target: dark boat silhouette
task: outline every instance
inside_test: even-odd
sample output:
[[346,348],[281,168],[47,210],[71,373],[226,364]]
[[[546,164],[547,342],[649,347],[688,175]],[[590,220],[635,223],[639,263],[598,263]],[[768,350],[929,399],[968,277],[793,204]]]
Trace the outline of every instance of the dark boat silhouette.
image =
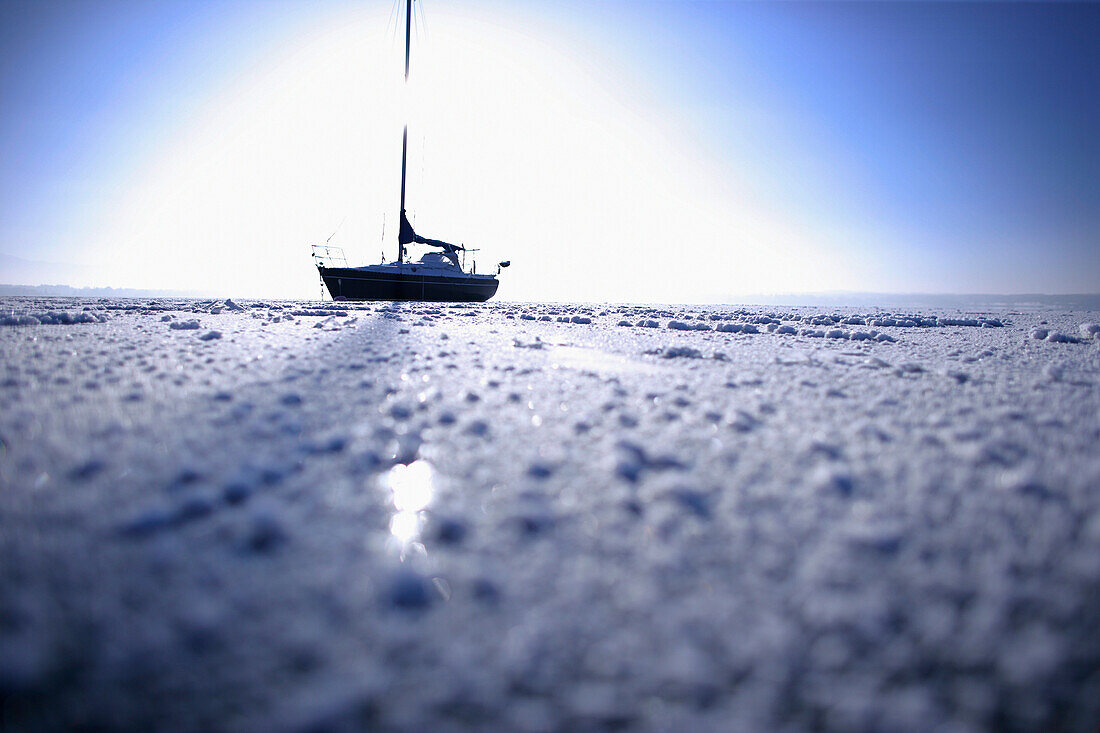
[[[403,130],[400,196],[400,223],[397,261],[354,267],[348,267],[340,249],[323,245],[313,245],[313,255],[321,279],[333,300],[403,300],[426,301],[486,301],[495,295],[499,284],[497,276],[502,268],[509,266],[510,261],[499,262],[496,274],[476,274],[476,265],[468,272],[458,254],[472,251],[463,246],[421,236],[415,232],[406,215],[405,203],[408,126],[406,122]],[[409,70],[412,8],[413,0],[406,0],[405,81],[407,85]],[[406,246],[415,242],[441,250],[427,252],[416,262],[408,261]],[[338,251],[344,266],[333,266]]]

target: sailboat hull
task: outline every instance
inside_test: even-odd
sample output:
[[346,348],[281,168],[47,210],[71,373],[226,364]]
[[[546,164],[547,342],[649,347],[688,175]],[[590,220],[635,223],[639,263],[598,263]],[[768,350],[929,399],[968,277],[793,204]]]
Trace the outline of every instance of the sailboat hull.
[[393,272],[374,272],[365,269],[318,267],[320,275],[333,300],[358,300],[461,302],[485,302],[494,296],[499,284],[495,277],[480,275],[467,275],[452,277]]

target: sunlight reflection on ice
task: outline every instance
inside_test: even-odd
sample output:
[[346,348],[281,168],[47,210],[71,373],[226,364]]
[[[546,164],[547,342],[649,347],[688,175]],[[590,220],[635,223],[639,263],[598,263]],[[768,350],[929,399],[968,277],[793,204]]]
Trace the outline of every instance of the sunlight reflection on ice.
[[434,472],[430,464],[422,459],[406,465],[398,464],[385,477],[384,484],[392,491],[394,510],[389,527],[392,539],[403,560],[409,554],[423,555],[425,551],[420,539],[423,521],[421,512],[427,508],[433,497]]
[[619,355],[606,352],[596,348],[566,345],[555,345],[549,350],[553,369],[569,368],[600,373],[620,372],[652,371],[649,365],[634,361]]
[[386,483],[393,493],[394,508],[399,512],[416,512],[426,508],[432,499],[433,493],[433,469],[427,461],[418,460],[406,465],[398,464],[387,474]]
[[411,543],[419,539],[420,531],[420,518],[418,514],[414,512],[397,512],[391,518],[389,529],[393,538],[397,540],[402,547],[406,547]]

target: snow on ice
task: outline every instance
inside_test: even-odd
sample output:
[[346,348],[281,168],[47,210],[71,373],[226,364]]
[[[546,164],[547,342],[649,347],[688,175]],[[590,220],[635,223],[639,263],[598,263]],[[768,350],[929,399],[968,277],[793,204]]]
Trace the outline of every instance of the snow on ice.
[[14,728],[490,730],[1094,730],[1100,718],[1100,561],[1100,313],[1049,309],[966,311],[537,304],[378,304],[223,300],[6,298],[0,314],[0,684],[5,724]]

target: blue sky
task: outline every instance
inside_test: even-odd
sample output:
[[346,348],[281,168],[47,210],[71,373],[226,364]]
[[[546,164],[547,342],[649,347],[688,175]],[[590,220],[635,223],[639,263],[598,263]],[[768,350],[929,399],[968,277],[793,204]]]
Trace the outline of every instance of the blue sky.
[[[424,104],[438,112],[415,126],[410,197],[432,236],[459,238],[518,265],[503,297],[602,300],[721,300],[754,293],[843,290],[929,292],[1096,292],[1100,286],[1100,3],[515,2],[429,0],[412,68],[436,83]],[[229,291],[289,297],[314,295],[307,245],[348,219],[341,242],[359,262],[377,261],[379,224],[394,221],[393,120],[383,99],[402,49],[394,42],[390,3],[220,2],[9,2],[0,11],[0,280]],[[242,284],[187,265],[181,249],[257,273]],[[147,257],[176,264],[143,269],[134,262]]]

